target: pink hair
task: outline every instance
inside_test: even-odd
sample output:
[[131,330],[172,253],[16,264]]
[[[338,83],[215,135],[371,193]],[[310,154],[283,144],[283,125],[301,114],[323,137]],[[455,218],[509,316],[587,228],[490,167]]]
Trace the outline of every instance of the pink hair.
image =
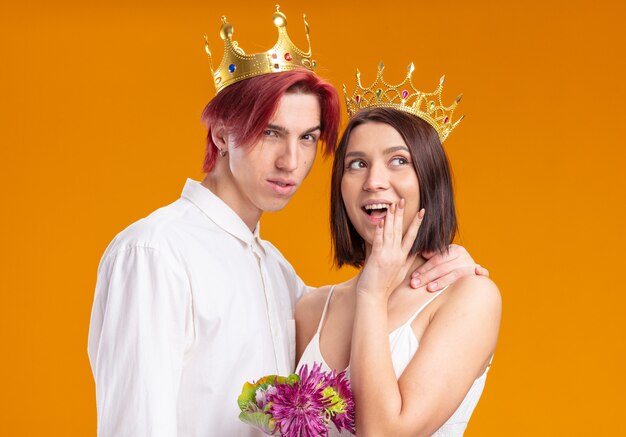
[[340,122],[340,106],[338,93],[332,85],[307,70],[301,69],[286,72],[267,74],[240,81],[225,88],[212,99],[205,107],[201,118],[207,128],[207,147],[202,171],[209,173],[215,165],[218,151],[212,139],[211,130],[216,123],[222,122],[227,130],[234,132],[239,143],[247,147],[259,140],[277,109],[282,96],[287,93],[301,93],[318,95],[321,109],[321,140],[324,144],[324,156],[333,153],[336,147]]

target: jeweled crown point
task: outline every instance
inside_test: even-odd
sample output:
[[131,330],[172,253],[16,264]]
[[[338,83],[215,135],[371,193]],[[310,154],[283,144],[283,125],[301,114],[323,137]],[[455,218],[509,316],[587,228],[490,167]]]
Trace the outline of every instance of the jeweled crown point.
[[307,21],[306,20],[306,14],[303,14],[303,19],[305,27],[305,31],[308,39],[309,31],[309,26]]
[[[458,95],[455,101],[457,103],[459,103],[461,100],[463,96],[462,92],[461,94]],[[462,119],[464,116],[461,117],[461,118]]]
[[442,75],[440,79],[440,86],[442,86],[444,84],[445,80],[445,75]]
[[[273,24],[278,28],[278,40],[268,52],[246,54],[236,41],[232,41],[233,27],[227,20],[225,16],[221,16],[222,22],[219,35],[224,42],[224,55],[222,61],[216,69],[211,66],[215,86],[218,93],[223,89],[233,83],[263,74],[276,73],[302,68],[314,72],[317,66],[316,62],[311,57],[311,49],[309,35],[309,26],[304,13],[303,17],[306,35],[308,43],[308,51],[301,50],[292,42],[287,33],[287,17],[279,10],[280,6],[276,4],[276,9],[272,16]],[[205,50],[211,62],[212,54],[208,46],[208,39],[205,35]]]
[[286,17],[283,13],[278,10],[278,4],[277,6],[277,10],[273,15],[273,21],[275,26],[279,28],[284,27],[286,27],[287,23],[287,21]]
[[205,46],[205,51],[209,57],[209,59],[212,57],[211,52],[209,47],[208,38],[206,34],[204,34]]
[[222,15],[222,21],[223,23],[220,30],[220,36],[222,40],[230,40],[232,37],[234,30],[232,25],[226,21],[226,17]]
[[386,82],[383,77],[384,64],[381,62],[378,67],[378,73],[373,85],[364,88],[360,80],[360,72],[357,68],[356,80],[356,88],[352,95],[348,95],[345,85],[343,86],[347,109],[350,117],[359,111],[370,108],[390,108],[409,113],[420,118],[425,121],[435,129],[442,143],[463,118],[453,121],[453,115],[454,111],[463,94],[460,94],[450,106],[444,106],[441,97],[445,76],[441,77],[438,87],[432,92],[423,92],[416,89],[413,85],[411,76],[415,69],[414,64],[410,63],[407,68],[408,72],[403,81],[396,85],[391,85]]

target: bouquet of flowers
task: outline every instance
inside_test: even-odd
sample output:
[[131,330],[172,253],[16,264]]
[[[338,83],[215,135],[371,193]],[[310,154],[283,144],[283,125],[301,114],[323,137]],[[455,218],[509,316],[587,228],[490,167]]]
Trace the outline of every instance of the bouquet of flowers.
[[321,365],[315,362],[310,372],[307,365],[303,365],[297,373],[286,377],[274,375],[264,376],[255,383],[245,383],[237,402],[241,410],[239,419],[245,423],[258,428],[266,434],[287,437],[310,437],[327,436],[331,421],[338,430],[344,429],[355,434],[354,403],[349,383],[344,372],[338,373],[321,371]]

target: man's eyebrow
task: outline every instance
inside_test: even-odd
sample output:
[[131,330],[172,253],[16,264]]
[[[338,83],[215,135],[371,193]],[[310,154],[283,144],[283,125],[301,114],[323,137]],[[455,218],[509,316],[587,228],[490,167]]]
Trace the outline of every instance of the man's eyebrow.
[[321,127],[322,126],[318,125],[311,128],[304,132],[304,134],[308,134],[318,130],[321,132]]
[[286,133],[288,132],[287,129],[281,126],[272,124],[268,124],[266,128],[269,129],[277,131],[282,133]]
[[[283,134],[288,133],[288,130],[284,127],[279,125],[269,124],[268,123],[267,128],[268,129],[269,129],[277,131]],[[320,125],[316,125],[316,126],[310,128],[304,132],[302,133],[304,134],[308,134],[313,132],[317,130],[321,131],[321,127]]]

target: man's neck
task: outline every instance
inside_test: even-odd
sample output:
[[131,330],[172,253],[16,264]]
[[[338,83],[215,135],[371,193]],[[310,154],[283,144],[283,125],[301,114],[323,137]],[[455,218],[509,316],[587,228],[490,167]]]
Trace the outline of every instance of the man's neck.
[[221,171],[216,167],[206,175],[201,184],[228,205],[242,220],[253,233],[260,219],[262,212],[256,208],[244,207],[239,200],[243,197],[244,193],[240,193],[231,178],[230,173]]

